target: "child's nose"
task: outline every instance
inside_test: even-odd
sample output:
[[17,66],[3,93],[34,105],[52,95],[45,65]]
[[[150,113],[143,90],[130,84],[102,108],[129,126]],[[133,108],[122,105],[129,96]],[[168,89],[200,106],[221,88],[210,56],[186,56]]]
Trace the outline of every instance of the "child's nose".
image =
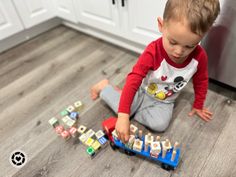
[[184,52],[184,48],[180,46],[176,46],[175,50],[175,54],[181,56]]

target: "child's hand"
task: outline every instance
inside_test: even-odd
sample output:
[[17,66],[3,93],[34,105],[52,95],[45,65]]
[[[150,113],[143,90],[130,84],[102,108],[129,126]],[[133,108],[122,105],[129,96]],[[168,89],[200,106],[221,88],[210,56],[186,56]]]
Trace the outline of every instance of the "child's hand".
[[129,118],[129,114],[122,113],[118,113],[118,117],[115,128],[116,130],[117,136],[118,134],[118,139],[119,139],[124,143],[128,142],[129,138],[130,124]]
[[192,116],[196,114],[202,119],[207,122],[211,120],[212,118],[213,113],[211,112],[206,108],[200,109],[192,108],[192,110],[188,115],[192,117]]

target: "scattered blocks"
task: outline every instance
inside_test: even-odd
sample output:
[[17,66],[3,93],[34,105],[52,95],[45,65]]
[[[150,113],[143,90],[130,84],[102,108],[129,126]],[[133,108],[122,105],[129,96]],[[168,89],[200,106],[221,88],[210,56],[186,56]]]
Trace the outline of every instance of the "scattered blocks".
[[57,118],[53,117],[48,121],[50,125],[54,127],[54,128],[59,125],[59,122]]
[[86,134],[82,134],[79,138],[79,139],[82,143],[86,143],[85,142],[88,138]]
[[105,135],[103,131],[101,130],[100,130],[96,132],[95,135],[97,139],[98,139],[104,136]]
[[98,151],[101,149],[101,144],[96,140],[95,140],[91,147],[97,152]]
[[69,114],[70,113],[66,110],[64,110],[60,112],[60,115],[64,117],[65,116]]
[[77,131],[81,134],[83,134],[86,130],[88,128],[82,125],[80,125]]
[[94,147],[88,147],[86,151],[91,158],[94,157],[95,153],[94,149],[92,148]]
[[68,140],[70,137],[70,133],[66,130],[64,130],[61,134],[62,137],[66,140]]
[[102,145],[100,146],[105,147],[108,143],[107,139],[104,137],[102,137],[98,139],[98,142]]
[[70,133],[72,137],[77,137],[78,136],[78,132],[76,128],[75,127],[71,127],[69,130],[69,134]]
[[88,138],[92,138],[95,134],[95,132],[91,129],[87,131],[86,134]]
[[56,127],[55,130],[57,134],[61,134],[64,130],[64,127],[61,125],[60,125]]
[[77,120],[79,116],[78,112],[71,112],[69,116],[70,116],[71,119],[76,121]]
[[75,110],[74,106],[71,105],[67,107],[66,110],[70,113],[74,111],[75,111]]
[[78,101],[74,103],[75,110],[79,112],[82,110],[83,106],[82,102],[80,101]]
[[85,145],[90,146],[94,143],[94,139],[93,139],[89,137],[85,142]]

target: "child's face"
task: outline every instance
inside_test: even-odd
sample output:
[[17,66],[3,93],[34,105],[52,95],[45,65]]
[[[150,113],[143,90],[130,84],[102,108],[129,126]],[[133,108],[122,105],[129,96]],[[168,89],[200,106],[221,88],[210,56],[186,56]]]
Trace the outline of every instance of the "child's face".
[[159,18],[158,19],[158,26],[161,33],[162,31],[163,42],[163,46],[169,57],[173,62],[177,63],[181,63],[185,61],[190,53],[193,51],[202,38],[202,36],[200,36],[192,32],[191,31],[187,25],[187,23],[183,21],[170,20],[167,22],[161,20],[163,19]]

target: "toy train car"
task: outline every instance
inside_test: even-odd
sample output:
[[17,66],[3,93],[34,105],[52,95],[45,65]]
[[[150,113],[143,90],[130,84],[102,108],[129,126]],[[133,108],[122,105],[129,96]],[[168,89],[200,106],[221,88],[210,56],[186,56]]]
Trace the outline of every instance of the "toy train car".
[[[118,149],[118,148],[124,150],[126,154],[130,155],[134,155],[136,154],[149,159],[159,164],[166,170],[174,170],[178,166],[180,158],[180,148],[178,147],[178,143],[177,143],[173,146],[170,145],[170,142],[166,142],[169,140],[163,141],[154,141],[154,138],[149,134],[145,136],[131,135],[129,140],[127,144],[122,143],[117,137],[115,131],[115,126],[117,118],[113,117],[110,117],[102,122],[102,126],[104,131],[106,135],[110,141],[110,144],[113,150]],[[151,140],[149,143],[150,138],[151,136]],[[165,143],[169,143],[168,145]]]

